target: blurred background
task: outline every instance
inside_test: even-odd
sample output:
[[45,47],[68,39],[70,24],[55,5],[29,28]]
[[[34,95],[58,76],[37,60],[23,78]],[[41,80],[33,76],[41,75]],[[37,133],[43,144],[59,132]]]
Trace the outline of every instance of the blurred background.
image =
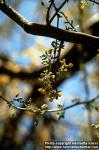
[[[39,107],[44,103],[48,103],[48,109],[57,108],[57,104],[62,104],[66,107],[72,104],[74,99],[78,98],[82,101],[83,100],[88,100],[94,97],[99,94],[99,61],[96,56],[97,54],[97,49],[83,45],[84,46],[73,43],[65,43],[65,48],[61,55],[64,58],[66,58],[66,62],[72,62],[74,66],[71,73],[65,78],[61,78],[56,84],[57,88],[62,91],[62,95],[59,99],[49,103],[47,98],[40,94],[38,91],[40,84],[37,79],[42,71],[43,66],[42,66],[40,57],[44,51],[51,47],[51,43],[53,39],[44,37],[37,36],[26,34],[20,26],[19,26],[4,14],[5,13],[0,12],[0,94],[11,102],[17,93],[25,100],[31,99],[31,108],[34,104]],[[29,112],[17,110],[8,107],[6,103],[0,99],[0,149],[3,150],[44,150],[44,141],[58,140],[61,141],[91,141],[98,141],[97,131],[91,127],[92,122],[97,124],[99,121],[99,115],[96,110],[92,107],[88,108],[82,105],[71,108],[66,111],[63,119],[57,120],[55,113],[48,113],[40,118],[33,114]],[[74,21],[74,26],[77,27],[77,31],[85,32],[90,34],[99,36],[99,6],[92,3],[91,2],[82,9],[80,1],[76,0],[77,1],[70,0],[63,9],[63,11],[68,18],[69,19]],[[44,2],[44,6],[41,5],[41,0],[23,0],[19,1],[15,0],[7,0],[7,4],[11,5],[12,7],[26,17],[29,21],[44,24],[46,23],[46,16],[48,1],[42,0]],[[59,7],[63,1],[56,0],[57,7]],[[61,21],[60,25],[64,30],[64,23]],[[99,102],[97,100],[94,105]],[[53,22],[54,27],[56,22]]]

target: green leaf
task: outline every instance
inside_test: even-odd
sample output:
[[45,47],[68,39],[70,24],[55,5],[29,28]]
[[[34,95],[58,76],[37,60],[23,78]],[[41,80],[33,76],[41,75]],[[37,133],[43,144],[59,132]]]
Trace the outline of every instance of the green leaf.
[[59,111],[57,111],[56,115],[58,120],[61,120],[59,119],[64,118],[65,110],[64,109],[64,105],[58,104],[58,107]]
[[15,98],[12,100],[22,103],[24,102],[23,99],[23,98]]
[[41,5],[44,7],[45,6],[44,2],[41,1]]
[[17,98],[19,96],[19,92],[18,95],[17,93],[15,97]]
[[38,124],[38,119],[34,120],[34,125],[37,126]]
[[90,111],[94,108],[93,107],[92,103],[86,103],[85,106],[88,111]]

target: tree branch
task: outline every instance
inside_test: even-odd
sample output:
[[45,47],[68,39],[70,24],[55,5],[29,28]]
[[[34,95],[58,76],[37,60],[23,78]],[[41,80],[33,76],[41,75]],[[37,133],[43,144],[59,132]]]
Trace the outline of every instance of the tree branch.
[[89,1],[99,5],[99,2],[98,2],[94,0],[89,0]]
[[67,3],[65,2],[69,2],[66,0],[64,0],[64,1],[57,10],[58,11],[57,12],[56,11],[55,13],[52,17],[49,22],[51,23],[55,17],[56,17],[57,13],[58,12],[60,11],[62,7]]
[[30,108],[22,107],[24,108],[16,106],[10,101],[6,99],[0,95],[0,99],[4,100],[8,105],[8,106],[13,108],[17,110],[28,111],[34,113],[38,113],[40,111],[38,110],[34,110]]
[[[98,94],[97,96],[87,101],[86,100],[79,102],[73,104],[68,106],[63,109],[64,110],[66,111],[66,110],[76,106],[84,104],[82,105],[87,104],[93,103],[97,98],[98,100],[99,96]],[[63,110],[61,108],[61,110],[57,109],[52,109],[54,110],[48,110],[48,112],[55,112]]]
[[[66,111],[68,109],[72,108],[76,106],[84,104],[82,105],[84,105],[92,103],[99,98],[99,95],[97,95],[97,96],[87,101],[86,100],[79,102],[77,102],[64,108],[65,109],[49,109],[45,111],[48,112],[54,112],[63,111],[61,110]],[[40,109],[36,109],[34,110],[30,108],[25,107],[21,108],[23,107],[18,107],[16,106],[10,101],[6,99],[0,95],[0,98],[6,102],[9,106],[17,110],[29,111],[30,112],[35,113],[39,113],[43,111]]]
[[94,47],[98,49],[99,47],[99,37],[94,36],[83,33],[77,32],[66,31],[61,29],[57,29],[56,27],[44,25],[33,23],[32,23],[25,19],[25,18],[12,8],[6,5],[5,3],[1,2],[0,3],[0,10],[3,12],[14,21],[24,29],[24,31],[30,34],[35,35],[43,36],[57,39],[57,40],[70,42],[75,43],[81,44],[88,45],[91,47]]

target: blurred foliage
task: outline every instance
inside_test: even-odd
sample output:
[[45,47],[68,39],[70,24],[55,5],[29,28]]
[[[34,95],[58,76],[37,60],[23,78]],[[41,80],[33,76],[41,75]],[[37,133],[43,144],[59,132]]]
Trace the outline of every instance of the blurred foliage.
[[[98,60],[96,60],[95,68],[94,71],[90,74],[90,79],[91,79],[92,84],[94,84],[96,88],[99,89],[99,61]],[[97,56],[96,56],[97,57]],[[96,59],[97,59],[97,58]]]

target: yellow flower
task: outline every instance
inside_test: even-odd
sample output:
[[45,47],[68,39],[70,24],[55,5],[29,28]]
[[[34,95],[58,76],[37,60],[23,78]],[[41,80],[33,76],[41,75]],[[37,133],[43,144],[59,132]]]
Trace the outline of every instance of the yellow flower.
[[68,67],[71,68],[73,67],[73,64],[71,63],[69,63]]
[[38,91],[42,94],[46,94],[46,93],[45,89],[41,88],[39,88]]
[[60,59],[60,63],[63,65],[65,63],[65,59],[61,60]]
[[49,83],[47,86],[48,91],[49,90],[53,89],[52,88],[52,87]]
[[55,79],[55,75],[52,75],[52,78]]
[[62,93],[60,91],[57,93],[58,97],[61,97],[62,95]]
[[48,100],[51,102],[53,101],[53,100],[50,96]]
[[82,3],[80,8],[83,9],[84,9],[85,4],[83,3]]
[[43,79],[41,78],[37,79],[40,81],[38,82],[43,82]]

